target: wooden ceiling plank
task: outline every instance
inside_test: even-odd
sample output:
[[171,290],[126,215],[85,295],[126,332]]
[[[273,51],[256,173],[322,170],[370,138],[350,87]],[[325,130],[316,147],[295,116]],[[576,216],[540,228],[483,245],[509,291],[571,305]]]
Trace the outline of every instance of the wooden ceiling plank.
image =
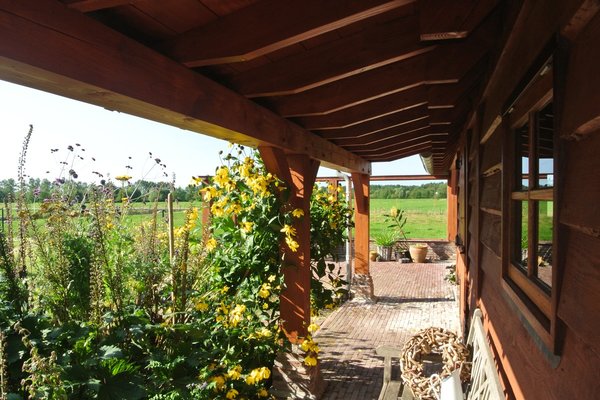
[[377,143],[373,145],[359,148],[360,149],[350,148],[349,150],[368,158],[370,155],[379,154],[385,151],[392,151],[402,147],[416,145],[425,142],[439,143],[441,138],[448,138],[448,133],[436,133],[424,134],[420,134],[412,134],[404,135],[390,139],[390,140]]
[[227,84],[238,92],[248,97],[258,97],[288,95],[298,93],[342,79],[422,54],[431,50],[431,46],[424,46],[419,43],[416,30],[416,16],[391,20],[386,23],[369,27],[352,35],[315,47],[265,66],[241,73],[233,77]]
[[484,71],[483,64],[480,63],[464,76],[457,83],[441,85],[428,85],[428,108],[454,107],[474,90],[479,86],[481,86],[482,76]]
[[403,126],[417,120],[429,118],[429,112],[425,104],[420,106],[390,114],[383,117],[345,128],[314,131],[320,136],[327,139],[335,139],[360,137],[378,132],[386,129]]
[[285,117],[290,117],[322,115],[337,111],[423,84],[425,80],[425,70],[427,58],[427,53],[355,75],[324,85],[300,93],[268,99],[269,108]]
[[140,0],[75,0],[67,2],[67,7],[77,10],[81,12],[90,12],[99,10],[109,8],[133,4]]
[[241,62],[253,59],[317,36],[412,3],[416,0],[385,0],[337,1],[305,0],[301,2],[294,0],[267,0],[258,2],[206,25],[194,29],[161,43],[159,47],[161,51],[189,67],[195,67],[227,63]]
[[[487,131],[497,117],[505,112],[504,107],[514,89],[526,75],[529,69],[555,34],[559,30],[570,22],[580,9],[582,5],[587,4],[587,0],[562,0],[550,2],[526,1],[522,4],[516,3],[519,11],[514,23],[507,29],[509,33],[501,53],[496,62],[482,97],[483,103],[481,122],[481,131]],[[527,40],[522,39],[527,36]]]
[[414,133],[423,135],[427,133],[430,127],[426,119],[422,120],[419,120],[414,123],[409,124],[399,127],[392,128],[380,131],[375,134],[365,136],[358,138],[352,138],[332,140],[335,143],[343,147],[367,146],[376,143],[387,140],[393,137],[399,137],[408,134]]
[[426,89],[423,87],[417,87],[391,95],[379,98],[375,100],[329,114],[320,116],[314,116],[294,118],[294,120],[306,129],[311,130],[323,130],[347,127],[405,110],[420,106],[426,103]]
[[431,146],[429,143],[425,143],[421,146],[402,150],[397,152],[393,152],[388,154],[376,156],[368,157],[369,161],[374,162],[385,162],[392,161],[410,156],[419,154],[430,150]]
[[465,0],[456,0],[449,2],[446,0],[422,0],[419,2],[420,24],[420,36],[421,40],[440,40],[457,39],[467,37],[472,30],[496,7],[498,0],[485,0],[481,1]]
[[67,8],[55,1],[47,0],[0,1],[0,71],[0,79],[32,87],[215,137],[251,146],[272,145],[290,152],[300,153],[349,172],[370,173],[370,163],[363,159],[297,126],[222,86],[112,30],[81,13]]
[[460,41],[443,43],[438,45],[434,51],[428,54],[428,68],[426,72],[426,79],[428,83],[456,83],[481,62],[485,57],[497,38],[498,31],[500,26],[498,13],[492,13],[481,26],[476,29],[466,38]]

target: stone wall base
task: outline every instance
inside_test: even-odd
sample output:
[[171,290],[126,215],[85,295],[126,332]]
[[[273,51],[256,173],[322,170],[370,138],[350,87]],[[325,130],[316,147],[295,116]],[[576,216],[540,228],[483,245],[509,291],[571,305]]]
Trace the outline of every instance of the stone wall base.
[[326,388],[326,382],[323,380],[319,365],[312,367],[305,366],[303,352],[294,344],[290,353],[280,353],[276,359],[273,371],[273,385],[270,391],[277,399],[295,399],[320,400]]
[[371,275],[367,274],[354,274],[353,277],[351,287],[351,295],[353,300],[358,301],[372,302],[376,302],[377,300],[374,294],[373,281]]

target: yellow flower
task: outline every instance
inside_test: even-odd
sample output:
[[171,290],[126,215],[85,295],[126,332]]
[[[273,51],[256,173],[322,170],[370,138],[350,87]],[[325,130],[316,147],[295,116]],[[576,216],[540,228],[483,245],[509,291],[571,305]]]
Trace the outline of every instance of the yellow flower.
[[260,367],[262,368],[257,368],[251,371],[251,372],[246,378],[246,383],[250,385],[254,385],[262,380],[268,379],[270,376],[270,370],[266,367]]
[[269,305],[268,303],[264,303],[262,307],[265,311],[266,310],[269,309]]
[[233,214],[238,214],[240,211],[241,213],[242,208],[238,203],[231,203],[228,208],[228,211]]
[[223,286],[222,290],[221,288],[221,293],[224,294],[228,292],[229,291],[229,287],[227,286]]
[[392,207],[390,210],[390,216],[394,218],[396,218],[398,214],[398,209],[396,207]]
[[285,224],[281,230],[279,231],[284,233],[288,236],[295,236],[296,234],[296,229],[292,227],[289,225]]
[[286,243],[292,252],[296,252],[299,247],[299,244],[295,240],[288,236],[285,240],[286,242]]
[[241,225],[241,230],[245,233],[250,233],[254,224],[253,222],[247,221],[243,221]]
[[304,361],[305,365],[310,367],[318,365],[317,364],[317,360],[315,357],[311,356],[308,356],[304,358]]
[[235,399],[239,393],[237,390],[232,388],[226,394],[226,398],[229,399]]
[[304,211],[301,209],[298,208],[292,211],[292,216],[298,218],[304,216]]
[[238,365],[231,369],[227,372],[227,376],[231,379],[236,380],[240,379],[242,370],[242,367]]
[[264,337],[270,337],[272,336],[272,332],[270,330],[265,327],[263,327],[258,331],[258,335]]
[[210,380],[213,382],[215,382],[215,389],[217,390],[221,390],[224,388],[225,384],[225,379],[223,376],[219,375],[218,376],[212,377]]
[[268,277],[268,281],[270,282],[274,282],[276,279],[276,275],[271,275]]
[[195,307],[196,309],[197,310],[203,312],[208,310],[208,304],[207,304],[203,302],[198,302]]
[[119,175],[114,178],[119,181],[124,182],[128,181],[132,179],[132,177],[128,175]]
[[265,283],[263,283],[258,293],[260,297],[265,298],[269,297],[270,295],[270,291],[271,287],[269,284]]
[[319,325],[312,323],[308,326],[307,330],[311,333],[313,333],[319,330],[320,329]]
[[200,193],[203,193],[203,198],[205,201],[209,201],[214,198],[218,196],[218,192],[216,188],[212,186],[208,186],[200,190]]
[[209,252],[213,251],[217,246],[217,241],[213,238],[209,238],[211,239],[208,239],[205,245],[205,249]]
[[268,392],[265,388],[261,388],[257,393],[258,397],[268,397]]
[[123,197],[121,200],[122,203],[126,203],[130,200],[126,197]]
[[224,166],[220,166],[217,170],[214,177],[214,182],[221,187],[225,187],[229,182],[229,172],[228,167]]
[[243,319],[243,314],[246,310],[246,306],[244,305],[236,305],[232,311],[231,310],[229,321],[231,325],[231,326],[236,327]]

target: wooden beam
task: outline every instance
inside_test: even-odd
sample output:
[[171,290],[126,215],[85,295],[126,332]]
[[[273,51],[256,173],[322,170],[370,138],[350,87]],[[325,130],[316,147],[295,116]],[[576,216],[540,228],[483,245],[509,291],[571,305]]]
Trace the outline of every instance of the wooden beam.
[[[356,154],[361,154],[363,157],[368,158],[375,156],[394,154],[399,151],[408,150],[425,145],[431,145],[434,135],[430,134],[431,135],[421,136],[404,140],[399,140],[393,144],[389,142],[384,146],[378,148],[358,149],[354,150]],[[441,136],[447,136],[447,134],[435,134]]]
[[523,79],[536,60],[556,33],[572,19],[585,0],[550,0],[542,2],[531,0],[524,2],[513,25],[506,30],[510,34],[496,63],[483,95],[483,102],[482,131],[486,131],[496,118],[504,113],[504,107],[513,91]]
[[355,125],[378,118],[422,105],[426,103],[426,95],[424,86],[411,89],[387,96],[359,105],[341,110],[330,114],[318,116],[301,117],[293,119],[307,130],[321,130],[343,128]]
[[334,143],[343,147],[347,147],[366,146],[384,141],[391,138],[398,137],[403,137],[408,134],[426,134],[429,130],[429,125],[426,119],[418,120],[399,127],[394,127],[380,131],[376,133],[356,138],[337,139],[332,140]]
[[449,2],[446,0],[421,0],[419,3],[420,27],[420,36],[421,40],[443,40],[463,38],[467,36],[492,10],[496,5],[499,0],[486,0],[482,1],[464,0],[456,0]]
[[388,128],[399,127],[411,123],[415,121],[429,118],[428,112],[426,105],[420,106],[390,114],[383,117],[372,120],[359,124],[344,128],[323,130],[314,132],[320,136],[327,139],[335,139],[360,137],[378,132]]
[[307,0],[300,2],[293,0],[269,0],[260,1],[208,24],[179,35],[160,44],[160,50],[187,66],[192,67],[247,61],[346,26],[351,24],[392,10],[414,2],[416,0],[390,0],[336,1]]
[[370,207],[369,176],[365,174],[351,173],[355,195],[355,273],[359,275],[369,275],[370,227],[369,223]]
[[448,133],[426,133],[416,132],[410,134],[393,137],[387,140],[370,145],[357,148],[350,148],[355,152],[367,158],[373,155],[381,154],[385,152],[393,151],[411,146],[415,146],[425,142],[442,141],[448,137]]
[[368,162],[297,126],[235,93],[122,35],[77,11],[68,9],[56,1],[44,0],[30,0],[16,1],[0,0],[0,78],[9,81],[43,90],[219,138],[251,146],[270,145],[295,153],[302,153],[338,169],[368,173],[371,169]]
[[269,100],[269,107],[284,117],[320,115],[327,114],[418,86],[425,82],[426,53],[420,55],[355,75],[299,93],[286,96],[280,96]]
[[67,5],[70,8],[77,10],[81,12],[90,12],[108,8],[123,6],[133,4],[140,0],[68,0]]
[[438,85],[428,85],[428,107],[432,108],[449,107],[454,107],[466,97],[470,96],[481,84],[484,67],[480,61],[477,66],[473,67],[471,71],[463,76],[457,83]]
[[295,239],[299,246],[297,250],[293,251],[283,242],[281,246],[286,265],[282,270],[284,275],[285,288],[281,294],[280,308],[281,316],[285,333],[292,343],[299,343],[307,333],[306,329],[310,322],[310,290],[311,284],[310,251],[310,199],[319,166],[319,162],[300,154],[286,155],[279,149],[271,147],[260,147],[260,153],[265,163],[267,170],[286,182],[291,191],[287,206],[291,209],[302,209],[304,213],[304,218],[293,219],[292,226],[296,231]]
[[392,161],[410,156],[415,155],[426,152],[431,149],[431,143],[427,143],[420,146],[416,147],[383,155],[370,157],[369,159],[374,162],[383,162]]
[[584,0],[580,6],[565,26],[561,30],[562,35],[571,41],[575,40],[579,34],[596,15],[600,9],[600,3],[596,0]]
[[[445,180],[449,177],[445,174],[441,175],[374,175],[370,176],[370,182],[379,181],[402,181],[425,180]],[[336,177],[317,177],[316,180],[318,182],[326,182],[330,180],[336,180],[339,182],[345,179],[344,178]]]
[[294,94],[373,69],[413,57],[430,50],[430,46],[424,46],[419,43],[417,35],[417,21],[415,17],[408,17],[395,19],[386,23],[369,27],[353,35],[320,45],[272,63],[243,72],[233,77],[229,83],[236,91],[248,97],[258,97]]

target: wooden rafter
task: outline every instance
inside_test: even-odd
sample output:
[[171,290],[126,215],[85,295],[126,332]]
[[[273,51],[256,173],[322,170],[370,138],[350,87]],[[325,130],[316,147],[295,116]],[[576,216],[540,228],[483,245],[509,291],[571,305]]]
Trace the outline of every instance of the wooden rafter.
[[394,127],[383,130],[376,133],[356,138],[338,139],[332,141],[339,145],[344,145],[341,147],[361,147],[366,146],[386,140],[392,137],[398,137],[405,134],[422,135],[426,134],[430,127],[426,119],[421,119],[398,127]]
[[415,147],[409,148],[405,148],[396,152],[369,157],[369,160],[373,162],[383,162],[390,161],[414,155],[423,153],[431,149],[431,143],[423,143],[420,145]]
[[419,4],[420,18],[420,34],[421,40],[442,40],[464,38],[480,23],[482,19],[492,11],[497,4],[499,0],[485,0],[481,1],[465,0],[456,0],[449,2],[446,0],[420,0]]
[[398,137],[391,138],[388,140],[379,142],[368,146],[364,146],[356,151],[364,157],[384,154],[405,148],[417,146],[423,143],[432,142],[438,142],[447,140],[448,133],[424,133],[419,132],[418,134],[412,134],[401,135]]
[[229,85],[242,94],[248,97],[258,97],[294,94],[373,69],[403,60],[431,50],[429,46],[422,45],[418,40],[416,29],[417,19],[413,16],[395,19],[386,23],[366,28],[358,33],[311,48],[305,51],[269,64],[238,74],[230,80]]
[[326,164],[348,171],[370,172],[370,164],[363,159],[279,117],[258,105],[175,62],[112,30],[77,11],[68,9],[56,1],[38,0],[9,1],[2,0],[0,7],[0,78],[135,115],[250,146],[272,145],[293,153],[305,154]]
[[359,124],[344,128],[334,129],[330,129],[314,132],[327,139],[356,138],[372,134],[391,128],[400,127],[413,122],[429,118],[429,111],[425,103],[423,105],[394,113],[372,120]]
[[269,99],[270,108],[285,117],[300,116],[322,115],[337,111],[388,95],[403,91],[422,84],[425,80],[425,70],[428,52],[420,55],[349,77],[296,94]]
[[194,29],[163,42],[159,47],[166,54],[190,67],[247,61],[343,27],[361,20],[381,14],[414,2],[416,0],[367,0],[355,2],[308,0],[300,2],[293,0],[269,0],[259,2],[228,15],[204,26]]
[[418,87],[380,98],[375,100],[326,115],[295,118],[295,121],[304,127],[309,130],[321,130],[341,128],[347,127],[378,118],[422,105],[426,103],[426,92],[424,87]]
[[69,0],[67,4],[68,7],[82,12],[89,12],[109,8],[127,5],[132,4],[140,0]]

